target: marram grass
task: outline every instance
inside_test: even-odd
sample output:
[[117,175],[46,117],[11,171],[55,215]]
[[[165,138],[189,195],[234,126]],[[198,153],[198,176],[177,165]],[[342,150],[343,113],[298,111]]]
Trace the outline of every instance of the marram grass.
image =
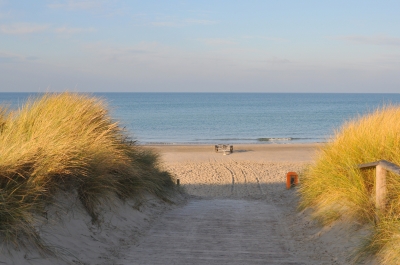
[[361,248],[360,253],[365,255],[375,254],[383,264],[400,264],[400,176],[391,173],[387,174],[388,198],[386,210],[378,213],[375,209],[375,170],[358,170],[357,165],[384,159],[400,165],[400,107],[392,106],[387,106],[370,114],[346,123],[325,146],[321,148],[315,164],[311,165],[302,175],[300,190],[301,200],[300,207],[312,207],[316,218],[325,224],[329,223],[340,218],[367,224],[374,224],[375,216],[378,215],[380,221],[374,227],[371,236]]
[[98,217],[97,210],[102,202],[109,200],[116,195],[123,200],[136,196],[144,190],[163,198],[173,185],[173,181],[169,173],[161,171],[157,164],[158,158],[156,154],[145,150],[128,141],[124,131],[110,117],[103,101],[82,94],[64,93],[61,94],[46,94],[40,98],[30,100],[18,110],[11,112],[4,108],[0,108],[0,235],[6,242],[18,245],[26,239],[40,246],[40,241],[33,227],[34,219],[52,199],[60,189],[76,191],[83,205],[95,223]]

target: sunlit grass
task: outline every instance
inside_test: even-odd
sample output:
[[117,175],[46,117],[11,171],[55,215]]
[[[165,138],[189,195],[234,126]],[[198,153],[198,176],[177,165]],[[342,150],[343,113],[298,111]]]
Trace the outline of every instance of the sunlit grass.
[[174,185],[170,174],[159,169],[157,154],[144,150],[127,139],[125,132],[109,116],[106,105],[99,99],[79,94],[63,93],[61,94],[47,94],[40,98],[30,100],[19,110],[11,112],[4,108],[0,110],[0,233],[7,242],[17,245],[21,243],[21,238],[30,240],[37,245],[40,241],[32,226],[35,215],[41,212],[46,204],[50,203],[59,190],[75,190],[93,222],[98,221],[98,208],[101,203],[117,196],[122,199],[131,198],[144,191],[152,193],[164,199],[168,189]]
[[325,224],[329,223],[340,218],[366,224],[369,223],[374,224],[376,214],[381,221],[375,226],[371,236],[359,252],[366,254],[371,253],[377,255],[384,264],[399,264],[400,252],[399,242],[400,232],[400,176],[391,173],[387,175],[388,189],[388,201],[386,210],[378,213],[375,209],[375,169],[359,171],[357,165],[384,159],[400,165],[400,107],[389,106],[347,123],[338,131],[331,141],[321,149],[315,164],[310,166],[302,176],[302,183],[299,189],[301,196],[301,207],[312,207],[316,218]]

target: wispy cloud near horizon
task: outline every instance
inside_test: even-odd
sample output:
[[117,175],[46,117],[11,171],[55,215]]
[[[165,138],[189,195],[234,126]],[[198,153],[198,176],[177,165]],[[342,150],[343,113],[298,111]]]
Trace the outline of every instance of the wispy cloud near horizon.
[[258,36],[246,36],[248,35],[241,37],[244,39],[260,39],[270,41],[279,42],[283,42],[287,41],[287,39],[278,37],[274,37]]
[[65,34],[69,35],[83,33],[94,32],[97,30],[94,28],[78,28],[64,27],[60,27],[55,29],[55,32],[61,34]]
[[350,35],[348,36],[342,36],[334,38],[337,39],[352,42],[364,44],[375,45],[385,45],[396,46],[400,46],[400,38],[396,37],[392,37],[383,35],[372,36],[354,35]]
[[197,40],[207,45],[215,46],[226,45],[233,45],[237,43],[236,41],[232,39],[222,38],[201,38]]
[[18,54],[4,52],[0,52],[0,63],[13,63],[27,61],[34,61],[38,59],[38,57],[34,56],[25,56]]
[[304,3],[297,0],[271,1],[247,1],[211,0],[193,1],[171,0],[167,1],[71,0],[18,1],[0,0],[0,86],[11,91],[33,86],[27,75],[36,81],[36,87],[43,87],[51,78],[58,88],[81,79],[91,89],[138,91],[157,90],[169,91],[173,90],[202,91],[204,86],[217,91],[229,91],[234,83],[238,91],[336,91],[335,80],[342,80],[341,86],[351,91],[365,91],[365,86],[376,87],[376,91],[382,91],[382,80],[388,85],[385,91],[398,91],[400,84],[400,33],[398,33],[400,1],[384,4],[372,2],[332,1],[322,4],[311,1]]
[[11,24],[5,25],[7,24],[0,25],[0,33],[12,35],[19,35],[35,33],[42,32],[48,29],[50,25],[44,24],[24,23],[13,23],[15,24]]
[[0,63],[9,63],[18,61],[20,58],[18,56],[10,54],[5,53],[1,53],[0,51]]
[[150,26],[151,25],[155,27],[183,27],[197,25],[203,25],[205,26],[217,24],[217,21],[210,20],[192,19],[165,19],[167,20],[163,20],[150,22]]
[[263,61],[260,62],[263,62],[271,64],[282,64],[291,63],[290,60],[289,60],[285,58],[280,58],[275,56],[273,57],[272,57]]
[[11,35],[22,35],[39,33],[47,31],[53,32],[59,34],[70,35],[84,33],[94,32],[97,30],[93,27],[87,28],[77,28],[62,26],[64,27],[52,28],[50,25],[46,24],[19,23],[18,23],[12,24],[4,24],[0,25],[0,33]]
[[57,1],[52,3],[48,5],[49,8],[58,9],[77,10],[85,10],[95,8],[102,6],[103,1],[85,0],[69,0],[65,1]]

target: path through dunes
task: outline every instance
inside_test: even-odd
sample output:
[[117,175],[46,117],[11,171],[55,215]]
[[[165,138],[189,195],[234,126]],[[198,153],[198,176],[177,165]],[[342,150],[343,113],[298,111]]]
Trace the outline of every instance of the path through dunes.
[[225,199],[203,200],[196,199],[190,201],[186,206],[169,212],[159,221],[142,241],[129,252],[128,260],[134,260],[136,264],[194,264],[218,264],[223,265],[228,264],[232,265],[239,264],[310,264],[300,257],[296,257],[292,252],[293,248],[287,231],[275,206],[259,201]]
[[117,264],[252,264],[347,264],[336,261],[335,257],[325,252],[324,246],[305,244],[303,240],[305,235],[301,233],[302,227],[295,223],[297,201],[294,190],[286,190],[284,180],[288,171],[299,171],[305,164],[300,162],[292,163],[260,163],[244,161],[235,161],[227,156],[220,159],[211,159],[201,162],[170,163],[166,165],[167,169],[180,179],[183,187],[191,196],[187,204],[165,213],[154,225],[150,231],[126,252],[126,256],[121,257]]

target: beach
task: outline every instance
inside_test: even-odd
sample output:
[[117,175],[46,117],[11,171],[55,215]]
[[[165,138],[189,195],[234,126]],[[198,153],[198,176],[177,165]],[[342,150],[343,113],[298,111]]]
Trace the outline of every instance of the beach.
[[224,198],[265,198],[270,197],[274,199],[281,196],[281,194],[274,195],[277,189],[280,193],[285,186],[286,176],[287,172],[295,172],[300,173],[306,165],[312,163],[317,150],[322,144],[301,144],[287,145],[275,144],[271,145],[265,144],[252,144],[248,145],[233,145],[233,153],[220,151],[216,152],[213,145],[181,145],[147,146],[160,154],[166,170],[170,172],[178,179],[188,194],[207,198],[211,197]]
[[[295,188],[287,190],[285,185],[287,172],[296,172],[301,176],[302,171],[314,161],[322,144],[302,144],[284,145],[280,144],[264,145],[233,145],[233,153],[215,152],[213,145],[165,145],[145,146],[159,152],[164,167],[178,179],[183,190],[191,196],[187,206],[160,221],[162,226],[151,233],[152,240],[144,239],[143,243],[146,248],[159,253],[164,261],[188,260],[195,263],[205,257],[209,257],[208,264],[242,264],[246,262],[250,264],[271,264],[267,262],[294,262],[298,264],[350,264],[351,249],[358,245],[361,237],[367,233],[366,229],[355,224],[336,223],[324,228],[310,217],[313,210],[299,211],[298,206],[299,199]],[[226,233],[216,237],[222,237],[219,244],[213,244],[211,239],[222,230],[230,226],[232,221],[242,235],[240,241],[252,242],[252,249],[246,249],[247,260],[242,260],[231,253],[243,251],[244,246],[233,246],[230,251],[220,249],[221,240],[229,245],[238,240],[232,230],[227,237]],[[137,258],[147,260],[150,255],[141,247],[131,250]],[[179,216],[182,220],[174,224],[173,232],[168,229],[174,216]],[[208,243],[192,245],[195,237],[200,237],[204,241],[210,239]],[[196,248],[198,258],[192,259],[191,252]],[[172,243],[176,241],[171,234],[178,237],[182,244]],[[214,256],[216,250],[224,259]],[[219,213],[223,215],[222,222],[218,220]],[[177,248],[180,248],[179,255],[174,254]],[[175,232],[178,225],[182,233]],[[192,234],[198,227],[201,232]],[[369,261],[364,264],[374,264],[374,261]],[[209,227],[204,231],[200,228],[205,226]],[[157,264],[158,258],[152,260]],[[272,252],[276,256],[267,255]],[[261,225],[257,222],[263,220]],[[210,211],[214,214],[206,214]],[[236,213],[232,218],[232,212]],[[172,248],[166,247],[172,244]],[[265,253],[261,257],[259,253]],[[217,221],[213,222],[214,217]]]
[[312,143],[310,144],[238,144],[233,145],[233,153],[229,154],[226,156],[220,156],[224,153],[220,150],[217,154],[213,145],[145,145],[144,147],[152,149],[160,153],[164,162],[170,164],[192,161],[193,162],[205,162],[216,159],[221,159],[240,161],[265,162],[312,162],[316,153],[314,152],[324,144]]
[[[155,150],[160,156],[160,166],[172,173],[176,182],[179,178],[181,193],[171,197],[166,201],[149,194],[140,195],[136,200],[105,202],[102,212],[100,226],[93,225],[81,205],[68,194],[58,196],[58,206],[47,209],[46,220],[37,225],[37,229],[43,241],[50,245],[60,258],[50,257],[45,258],[34,251],[12,251],[3,257],[7,264],[194,264],[349,264],[350,250],[359,244],[362,236],[367,234],[366,228],[353,224],[337,223],[324,227],[311,218],[312,209],[298,211],[299,199],[295,188],[286,190],[286,173],[295,172],[299,174],[301,184],[301,172],[315,160],[318,150],[324,144],[306,144],[286,145],[274,144],[256,145],[233,145],[233,153],[215,152],[214,145],[147,145],[142,148]],[[364,264],[377,264],[371,261]]]

